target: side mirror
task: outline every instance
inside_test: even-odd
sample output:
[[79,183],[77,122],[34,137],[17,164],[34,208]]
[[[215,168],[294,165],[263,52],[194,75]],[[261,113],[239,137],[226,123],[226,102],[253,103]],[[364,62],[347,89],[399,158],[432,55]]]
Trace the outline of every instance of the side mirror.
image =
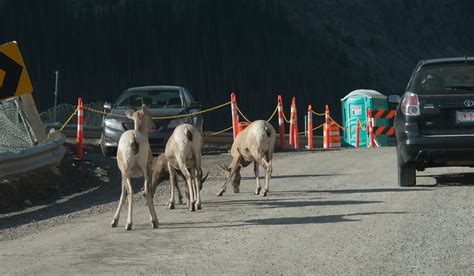
[[112,103],[105,102],[103,106],[104,110],[109,111],[112,109],[111,104]]
[[193,102],[191,103],[189,108],[192,109],[200,109],[201,107],[201,103],[197,102]]
[[391,103],[397,104],[400,103],[401,99],[402,98],[398,95],[389,95],[388,98],[388,102]]

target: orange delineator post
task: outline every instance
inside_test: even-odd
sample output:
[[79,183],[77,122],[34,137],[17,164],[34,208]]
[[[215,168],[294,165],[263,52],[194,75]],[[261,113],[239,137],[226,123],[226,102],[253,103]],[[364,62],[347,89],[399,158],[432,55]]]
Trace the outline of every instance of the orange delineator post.
[[299,142],[298,127],[297,114],[296,101],[295,97],[293,97],[292,102],[292,106],[294,106],[294,110],[293,115],[294,115],[293,120],[293,133],[294,149],[299,149]]
[[323,148],[327,149],[330,148],[330,125],[331,125],[329,117],[329,109],[327,104],[325,107],[325,126],[323,135],[324,137],[324,141]]
[[82,98],[78,98],[77,125],[77,137],[76,152],[76,156],[77,160],[82,160],[83,156],[83,103]]
[[356,132],[355,147],[358,148],[359,148],[360,140],[360,119],[358,118],[356,122]]
[[295,98],[292,99],[292,100],[290,116],[290,124],[289,139],[289,143],[292,147],[293,146],[295,142],[294,141],[294,130],[295,132],[294,123],[294,116],[295,108],[294,104],[295,102]]
[[239,131],[239,121],[237,107],[237,103],[236,96],[234,92],[232,92],[231,95],[231,114],[232,118],[233,136],[234,141]]
[[277,104],[278,110],[278,120],[279,128],[280,146],[280,150],[284,150],[285,148],[285,130],[283,114],[283,108],[282,99],[281,95],[278,95],[278,106]]
[[308,106],[307,125],[307,134],[308,140],[306,149],[312,149],[313,147],[313,136],[312,113],[312,106],[310,105]]
[[373,128],[373,123],[372,110],[368,110],[367,112],[369,137],[370,141],[368,145],[368,147],[372,147],[370,148],[376,147],[375,142],[375,138]]

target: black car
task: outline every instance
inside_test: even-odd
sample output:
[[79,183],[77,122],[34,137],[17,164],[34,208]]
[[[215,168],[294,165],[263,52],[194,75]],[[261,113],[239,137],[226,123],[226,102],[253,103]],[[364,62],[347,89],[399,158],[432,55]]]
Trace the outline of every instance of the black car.
[[394,123],[397,143],[398,181],[400,186],[416,186],[416,171],[422,171],[426,168],[431,167],[464,166],[474,166],[474,58],[462,58],[434,59],[419,62],[414,71],[403,96],[389,96],[389,102],[399,102]]
[[[103,107],[111,113],[105,117],[103,123],[103,130],[100,143],[102,151],[105,156],[115,156],[119,140],[123,132],[134,128],[134,121],[124,117],[126,111],[131,111],[141,107],[143,103],[149,107],[149,111],[153,117],[163,117],[194,113],[200,111],[201,106],[200,103],[194,101],[193,97],[185,88],[176,86],[146,86],[130,88],[124,91],[113,106],[107,103]],[[202,133],[203,123],[202,115],[188,117],[171,119],[160,119],[154,121],[156,127],[154,131],[149,133],[149,140],[153,153],[158,153],[163,149],[176,126],[185,123],[189,123],[195,125]]]

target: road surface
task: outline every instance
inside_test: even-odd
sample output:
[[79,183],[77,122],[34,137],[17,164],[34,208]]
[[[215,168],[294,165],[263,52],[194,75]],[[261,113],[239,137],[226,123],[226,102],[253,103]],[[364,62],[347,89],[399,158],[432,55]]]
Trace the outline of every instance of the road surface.
[[[203,189],[203,210],[192,213],[182,204],[173,211],[165,208],[168,185],[160,186],[155,202],[160,224],[158,229],[151,229],[148,211],[140,195],[136,195],[133,230],[125,231],[126,210],[122,211],[119,227],[111,229],[110,224],[119,197],[120,181],[114,160],[91,156],[97,165],[97,186],[66,196],[57,201],[0,217],[0,274],[199,274],[287,274],[413,274],[417,273],[440,274],[474,274],[474,268],[474,184],[474,173],[472,169],[455,168],[426,170],[417,180],[422,185],[412,188],[399,188],[396,183],[396,157],[394,148],[369,149],[288,153],[277,153],[274,158],[274,173],[270,186],[270,192],[266,198],[253,195],[255,184],[252,167],[244,169],[240,194],[233,194],[230,188],[222,197],[214,196],[224,181],[224,173],[217,165],[229,162],[229,154],[204,156],[205,170],[210,170],[210,176]],[[134,190],[139,191],[141,183],[135,180]]]

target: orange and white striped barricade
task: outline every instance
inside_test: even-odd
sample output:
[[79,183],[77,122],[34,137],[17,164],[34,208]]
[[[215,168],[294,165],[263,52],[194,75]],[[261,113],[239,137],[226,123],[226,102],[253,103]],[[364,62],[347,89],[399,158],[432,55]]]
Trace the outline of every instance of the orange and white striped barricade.
[[[376,136],[384,135],[391,136],[395,135],[395,129],[393,125],[393,120],[396,114],[396,110],[368,110],[368,114],[370,139],[369,147],[377,147],[379,146],[377,142]],[[378,126],[376,122],[377,119],[386,119],[390,122],[389,126]]]
[[323,148],[327,149],[334,148],[339,148],[341,147],[340,136],[340,132],[339,127],[336,123],[331,120],[328,105],[326,105],[325,114],[325,123],[323,127]]
[[84,124],[83,115],[83,102],[82,98],[78,98],[77,122],[77,133],[76,156],[77,160],[82,160],[83,156],[83,122]]

